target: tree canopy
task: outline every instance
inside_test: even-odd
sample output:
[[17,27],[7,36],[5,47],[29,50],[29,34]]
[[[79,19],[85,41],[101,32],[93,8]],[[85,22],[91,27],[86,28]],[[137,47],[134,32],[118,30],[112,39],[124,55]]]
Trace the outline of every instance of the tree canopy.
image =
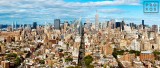
[[84,59],[86,67],[87,66],[91,65],[89,64],[92,63],[93,59],[93,57],[91,55],[86,56]]

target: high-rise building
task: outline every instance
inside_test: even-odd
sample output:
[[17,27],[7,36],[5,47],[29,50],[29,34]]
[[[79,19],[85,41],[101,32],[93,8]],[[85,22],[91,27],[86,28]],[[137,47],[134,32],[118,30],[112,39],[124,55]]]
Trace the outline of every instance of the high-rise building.
[[152,25],[152,31],[158,32],[158,25]]
[[160,28],[158,24],[158,26],[158,32],[159,34],[159,30]]
[[87,27],[89,30],[91,28],[92,22],[91,24],[90,19],[86,19],[86,23],[84,23],[85,27]]
[[0,26],[0,30],[1,30],[3,25],[1,23]]
[[115,19],[111,19],[109,23],[109,27],[112,29],[114,29],[116,27],[115,23]]
[[142,22],[143,30],[145,28],[144,21],[143,19]]
[[12,31],[14,31],[14,22],[12,22]]
[[125,24],[124,19],[121,24],[121,30],[124,30],[124,26]]
[[37,22],[33,22],[33,27],[31,28],[36,29],[37,25]]
[[133,28],[137,29],[137,25],[133,23],[130,23],[131,30]]
[[116,28],[120,27],[121,23],[122,22],[116,22],[115,28],[116,26]]
[[15,22],[15,29],[17,29],[17,22]]
[[98,13],[96,13],[95,18],[95,29],[98,30],[99,30],[99,17]]
[[60,19],[55,19],[54,22],[54,28],[56,29],[60,29]]

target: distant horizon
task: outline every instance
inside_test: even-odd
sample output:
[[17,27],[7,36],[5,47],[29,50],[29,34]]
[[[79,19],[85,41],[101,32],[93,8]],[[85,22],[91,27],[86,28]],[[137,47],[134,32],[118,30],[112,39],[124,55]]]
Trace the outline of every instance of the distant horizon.
[[[0,0],[0,24],[12,24],[12,22],[16,21],[18,25],[18,23],[20,23],[33,24],[31,23],[36,22],[39,24],[43,24],[44,22],[53,23],[54,23],[54,19],[61,19],[61,21],[67,21],[65,20],[72,21],[81,17],[82,17],[82,22],[84,23],[86,19],[90,19],[90,21],[94,23],[95,21],[95,17],[96,11],[99,15],[99,21],[101,22],[108,21],[111,19],[116,19],[120,21],[124,20],[126,23],[130,23],[141,24],[141,20],[145,20],[145,24],[150,25],[159,24],[160,22],[160,13],[144,13],[143,10],[143,5],[144,1],[154,1],[152,0],[46,0],[13,0]],[[156,1],[160,2],[159,0],[153,0]]]
[[[9,26],[13,24],[15,25],[15,21],[17,25],[23,25],[24,24],[24,25],[32,25],[33,23],[37,21],[31,22],[30,23],[19,23],[19,22],[16,22],[15,20],[14,22],[11,22],[10,24],[7,23],[7,24],[2,24],[0,23],[0,25],[9,25]],[[142,25],[142,19],[141,22],[137,24],[138,23],[130,22],[130,23],[127,23],[125,20],[115,20],[115,22],[121,22],[124,21],[125,22],[125,24],[130,24],[130,23],[133,23],[137,25]],[[69,24],[71,24],[71,21],[73,22],[74,21],[79,19],[75,19],[75,20],[70,20],[70,21],[64,20],[63,21],[60,19],[60,24],[62,24],[65,23],[65,21],[67,21]],[[144,25],[147,25],[147,26],[158,25],[158,24],[152,24],[152,25],[148,24],[146,24],[144,19]],[[45,22],[41,22],[41,23],[37,22],[37,25],[45,25]],[[51,22],[46,22],[46,24],[51,24],[54,25],[54,21],[52,23]],[[99,22],[99,23],[104,23],[113,19],[108,20],[102,22]],[[86,23],[86,21],[82,21],[82,23]],[[95,22],[89,22],[95,24]],[[58,18],[57,18],[58,19]],[[54,19],[53,20],[54,20]]]

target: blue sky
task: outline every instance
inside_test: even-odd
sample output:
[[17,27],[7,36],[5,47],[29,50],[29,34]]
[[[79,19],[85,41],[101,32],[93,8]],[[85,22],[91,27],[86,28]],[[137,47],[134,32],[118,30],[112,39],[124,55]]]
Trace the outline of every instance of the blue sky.
[[38,23],[38,24],[42,24],[45,22],[49,23],[53,23],[54,21],[54,19],[59,18],[63,21],[62,22],[66,20],[72,20],[77,19],[81,17],[83,19],[83,23],[86,19],[90,19],[90,21],[94,23],[94,22],[96,11],[98,12],[100,18],[100,22],[108,21],[111,19],[115,19],[118,21],[124,20],[126,23],[130,23],[133,22],[137,24],[141,24],[141,19],[145,20],[145,24],[151,25],[154,24],[159,24],[160,22],[160,13],[153,13],[149,14],[143,13],[143,1],[159,1],[157,0],[0,0],[0,24],[10,24],[15,21],[20,24],[25,23],[39,22]]

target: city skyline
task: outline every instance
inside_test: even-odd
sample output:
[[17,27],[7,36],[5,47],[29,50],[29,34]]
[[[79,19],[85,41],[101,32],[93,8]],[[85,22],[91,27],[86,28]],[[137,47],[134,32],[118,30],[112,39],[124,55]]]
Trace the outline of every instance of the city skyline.
[[98,0],[93,0],[95,1],[87,0],[88,1],[80,0],[46,0],[48,1],[42,0],[0,0],[0,62],[0,68],[160,68],[160,43],[159,10],[159,1],[143,0]]
[[[42,24],[45,22],[49,23],[53,23],[54,21],[54,19],[61,19],[62,21],[69,20],[67,21],[72,21],[81,17],[83,22],[85,22],[86,19],[90,19],[92,23],[95,23],[95,18],[96,10],[99,15],[99,21],[101,22],[108,21],[112,19],[116,19],[118,21],[122,21],[123,19],[126,23],[130,23],[132,22],[137,24],[141,24],[141,21],[144,20],[145,24],[151,25],[156,24],[158,25],[160,21],[159,18],[160,17],[159,13],[153,13],[149,14],[143,13],[143,2],[146,1],[151,1],[149,0],[93,0],[71,0],[73,1],[67,0],[47,0],[49,1],[41,0],[34,0],[30,1],[26,0],[13,0],[15,1],[9,0],[1,0],[0,3],[0,24],[11,24],[16,21],[18,25],[19,24],[23,23],[30,24],[34,22],[37,22],[37,24]],[[158,1],[158,2],[160,1],[156,0],[154,1]]]

